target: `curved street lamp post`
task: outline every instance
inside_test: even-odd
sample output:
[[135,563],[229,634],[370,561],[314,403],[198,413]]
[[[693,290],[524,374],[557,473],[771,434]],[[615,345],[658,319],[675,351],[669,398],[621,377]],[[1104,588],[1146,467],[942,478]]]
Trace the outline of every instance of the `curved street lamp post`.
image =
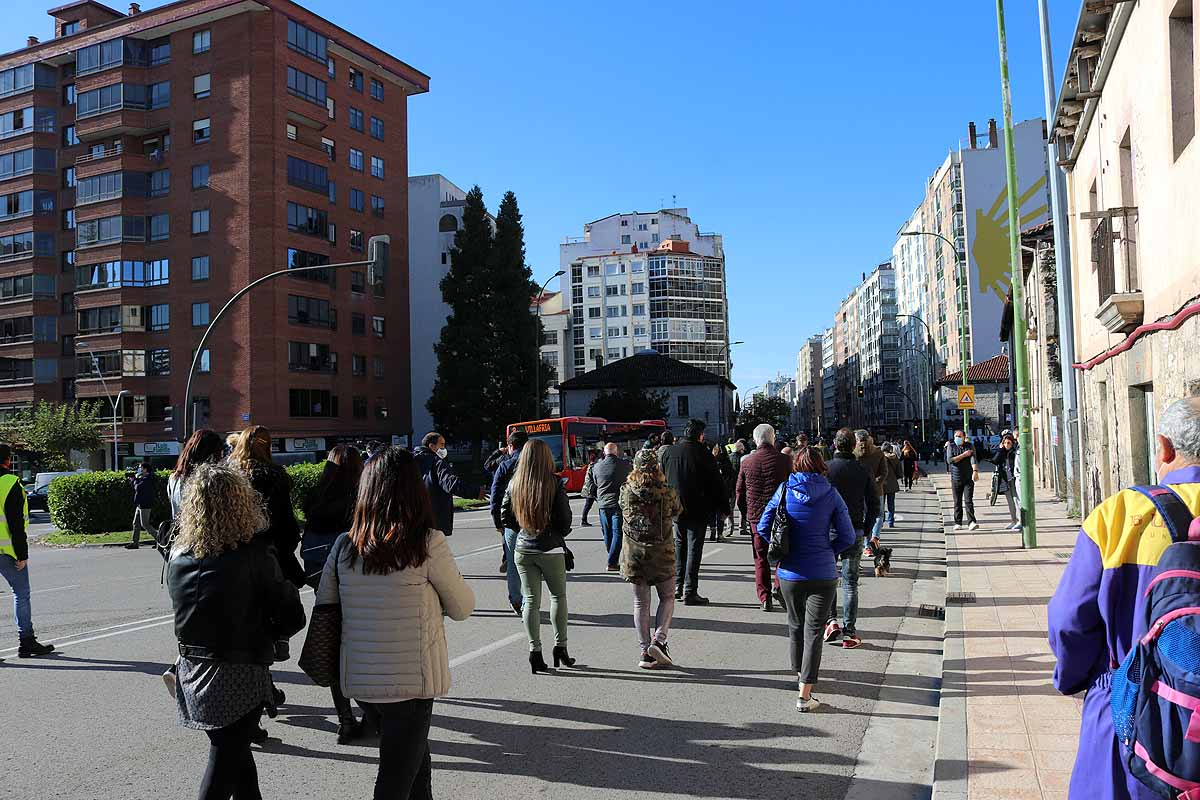
[[543,297],[550,281],[565,275],[565,271],[560,269],[541,284],[537,297],[536,310],[537,325],[535,332],[536,345],[535,350],[535,365],[534,398],[535,405],[532,419],[536,419],[541,416],[542,388],[540,384],[540,368],[542,361],[541,353],[542,337],[540,322],[540,314]]

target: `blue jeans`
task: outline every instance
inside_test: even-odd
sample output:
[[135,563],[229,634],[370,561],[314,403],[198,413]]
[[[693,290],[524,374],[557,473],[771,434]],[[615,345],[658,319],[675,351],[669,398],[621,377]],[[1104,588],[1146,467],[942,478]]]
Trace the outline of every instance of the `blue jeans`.
[[[858,584],[860,567],[864,542],[863,532],[858,530],[858,536],[854,544],[841,559],[840,569],[841,573],[841,586],[843,605],[842,625],[843,633],[855,633],[858,608]],[[837,600],[836,595],[830,611],[830,621],[837,618]]]
[[886,521],[889,527],[894,527],[895,523],[895,505],[896,493],[888,493],[883,496],[886,502]]
[[618,506],[610,509],[600,508],[599,513],[600,524],[603,538],[608,555],[608,566],[613,567],[618,566],[622,543],[622,512]]
[[21,570],[16,569],[16,560],[10,555],[0,555],[0,573],[11,587],[14,597],[14,615],[19,638],[23,640],[33,638],[34,634],[31,615],[29,572],[28,566]]
[[505,529],[503,535],[504,546],[508,567],[506,574],[507,589],[510,605],[521,606],[523,599],[520,576],[515,566],[514,550],[518,536],[518,531],[510,529]]

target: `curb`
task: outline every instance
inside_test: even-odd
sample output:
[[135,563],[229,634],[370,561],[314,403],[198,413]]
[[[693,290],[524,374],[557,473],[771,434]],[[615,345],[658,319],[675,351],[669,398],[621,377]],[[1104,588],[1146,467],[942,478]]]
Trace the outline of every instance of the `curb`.
[[[932,800],[968,800],[968,768],[965,682],[953,676],[965,665],[965,640],[961,633],[964,629],[962,606],[946,604],[940,700],[932,795]],[[943,539],[945,543],[946,581],[946,594],[961,591],[961,578],[957,564],[957,553],[952,558],[950,549],[953,534],[947,530],[942,512]],[[942,489],[936,480],[934,484],[940,513],[942,508]]]

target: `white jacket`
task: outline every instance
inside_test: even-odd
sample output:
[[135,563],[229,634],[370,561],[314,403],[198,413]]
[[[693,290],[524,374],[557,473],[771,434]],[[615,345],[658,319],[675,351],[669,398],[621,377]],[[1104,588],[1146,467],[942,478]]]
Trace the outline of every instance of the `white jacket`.
[[473,591],[462,577],[443,533],[433,530],[428,533],[429,558],[420,566],[386,574],[363,574],[361,557],[350,566],[351,544],[344,533],[334,545],[325,566],[316,598],[317,604],[341,603],[342,627],[339,669],[341,691],[348,697],[369,702],[384,702],[443,696],[449,692],[451,681],[443,621],[443,609],[453,620],[467,619],[476,605]]

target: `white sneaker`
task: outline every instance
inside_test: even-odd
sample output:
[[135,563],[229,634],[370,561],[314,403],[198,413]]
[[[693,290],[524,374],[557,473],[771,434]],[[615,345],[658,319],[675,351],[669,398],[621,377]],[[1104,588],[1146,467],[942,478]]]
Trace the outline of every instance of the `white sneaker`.
[[1014,523],[1007,529],[1014,531],[1021,531],[1022,527],[1021,523]]
[[972,531],[976,530],[980,527],[977,522],[973,522],[968,525],[968,529]]
[[796,708],[802,713],[806,713],[814,711],[822,705],[816,698],[811,696],[807,700],[801,697],[797,699]]
[[953,530],[957,531],[961,530],[962,526],[961,524],[957,523],[953,525]]
[[162,678],[167,690],[172,698],[175,698],[177,693],[177,678],[174,666],[166,671],[162,673]]

